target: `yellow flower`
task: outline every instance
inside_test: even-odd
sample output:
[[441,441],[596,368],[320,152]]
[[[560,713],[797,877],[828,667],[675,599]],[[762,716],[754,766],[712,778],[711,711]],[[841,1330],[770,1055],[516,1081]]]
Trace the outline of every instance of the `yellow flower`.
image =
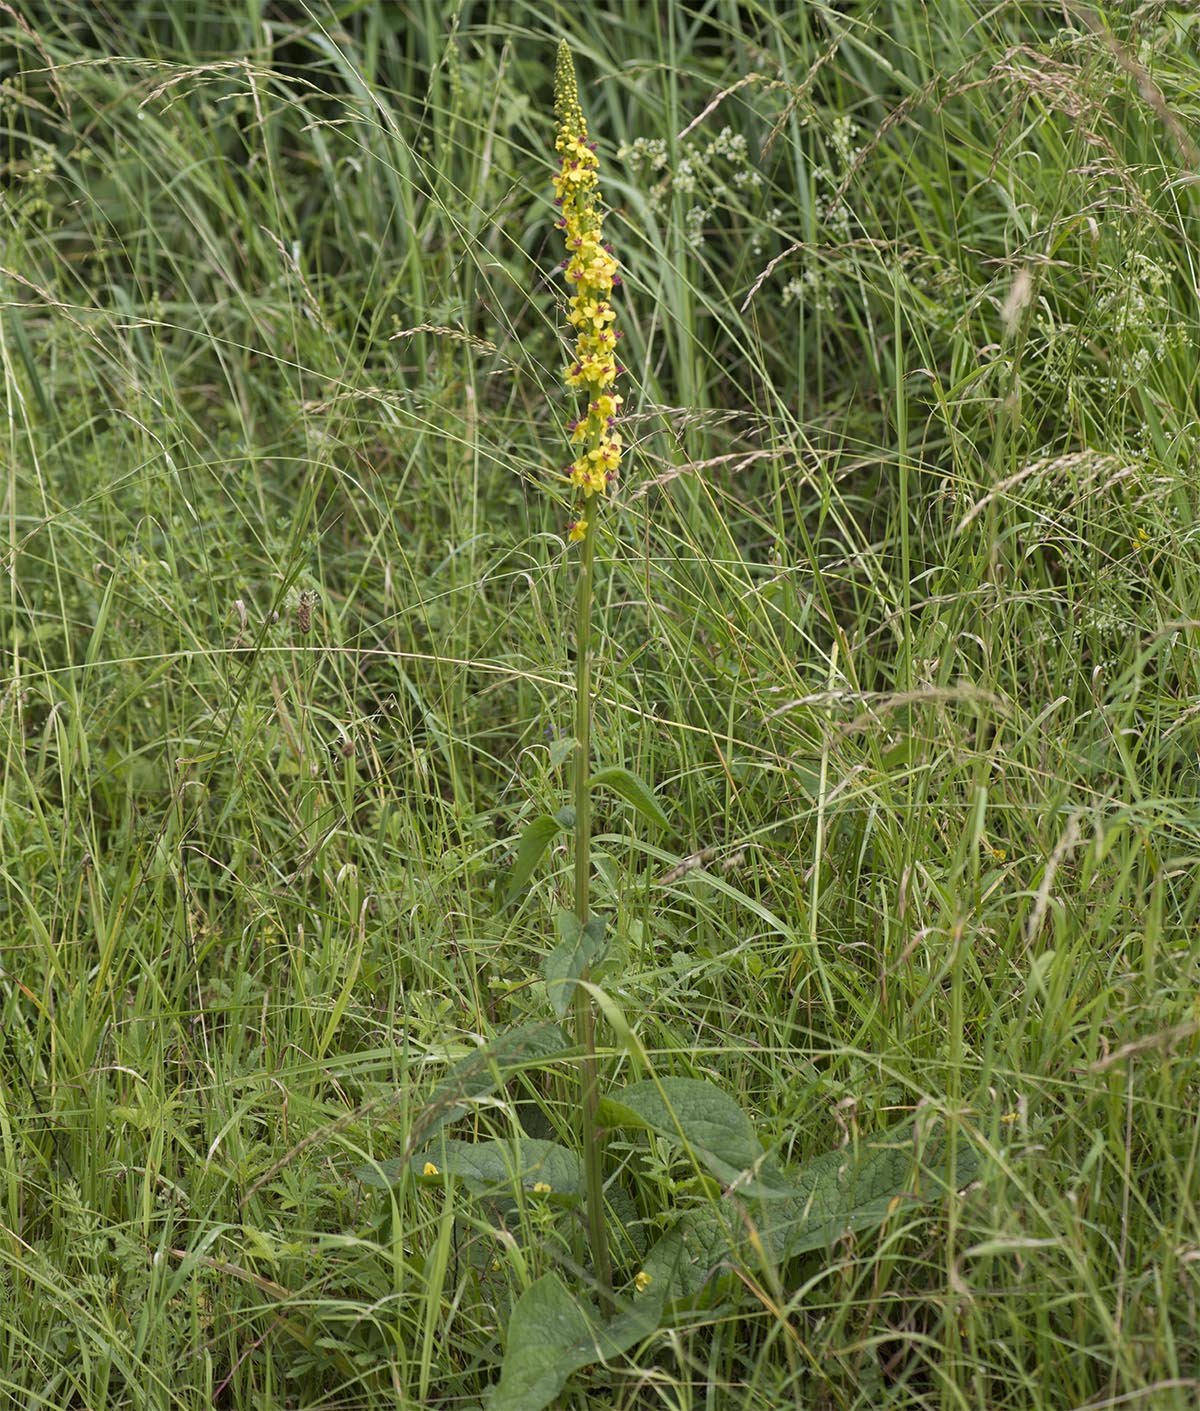
[[606,302],[577,295],[570,301],[571,311],[568,316],[568,322],[580,329],[590,326],[591,330],[598,334],[604,332],[606,324],[615,320],[616,313]]
[[568,535],[569,542],[577,542],[581,541],[585,538],[587,529],[587,520],[580,518],[575,521],[569,526]]
[[636,1274],[634,1281],[635,1288],[639,1292],[644,1292],[647,1287],[652,1283],[652,1276],[643,1269]]
[[606,471],[615,471],[619,464],[621,453],[621,435],[614,435],[601,441],[596,450],[591,453],[593,459],[597,460]]
[[584,456],[575,461],[570,468],[570,480],[573,485],[590,493],[590,489],[594,477],[592,465],[589,456]]
[[552,1189],[551,1185],[543,1181],[536,1182],[532,1189],[535,1194],[547,1194],[551,1193]]
[[427,1161],[424,1165],[422,1173],[424,1177],[434,1177],[440,1174],[439,1168],[432,1161]]
[[566,269],[566,279],[593,288],[605,294],[611,291],[616,278],[619,265],[615,258],[592,240],[570,259]]
[[617,374],[616,366],[612,359],[601,354],[588,351],[564,371],[564,379],[569,386],[576,387],[588,386],[600,389],[609,385],[614,381]]

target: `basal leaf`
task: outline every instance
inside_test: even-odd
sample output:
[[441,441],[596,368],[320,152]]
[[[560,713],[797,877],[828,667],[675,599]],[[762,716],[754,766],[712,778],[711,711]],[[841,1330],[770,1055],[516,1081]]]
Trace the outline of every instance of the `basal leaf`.
[[670,822],[653,791],[641,778],[623,767],[614,766],[600,770],[592,776],[589,782],[589,788],[605,787],[622,797],[647,819],[661,829],[669,829]]
[[590,1336],[590,1320],[556,1274],[547,1274],[532,1284],[516,1302],[509,1320],[507,1346],[500,1378],[487,1401],[488,1411],[540,1411],[555,1399],[573,1371],[580,1365],[570,1352]]
[[764,1154],[750,1119],[730,1096],[708,1080],[676,1077],[637,1083],[601,1099],[600,1121],[609,1126],[641,1126],[688,1146],[713,1174],[728,1184],[763,1161]]
[[556,1142],[523,1137],[478,1142],[450,1139],[435,1142],[410,1160],[410,1168],[417,1174],[427,1174],[427,1166],[432,1163],[438,1176],[453,1175],[459,1177],[473,1194],[511,1193],[517,1186],[532,1192],[536,1186],[548,1186],[549,1190],[541,1193],[547,1197],[574,1198],[583,1192],[582,1164],[578,1155]]
[[[910,1125],[850,1147],[823,1153],[788,1175],[795,1199],[745,1203],[727,1195],[728,1207],[712,1206],[687,1212],[647,1255],[642,1266],[655,1282],[662,1281],[668,1300],[690,1302],[713,1295],[721,1282],[721,1270],[736,1264],[757,1265],[764,1253],[774,1263],[827,1247],[846,1233],[876,1229],[900,1207],[934,1203],[944,1197],[944,1139],[936,1136],[917,1160]],[[956,1183],[960,1188],[973,1180],[979,1163],[976,1151],[962,1139],[956,1162]]]
[[616,1182],[612,1182],[606,1188],[605,1194],[608,1211],[611,1252],[615,1265],[640,1260],[645,1254],[648,1243],[645,1224],[634,1200],[628,1191]]
[[507,1347],[499,1381],[487,1402],[488,1411],[543,1411],[558,1395],[572,1373],[592,1363],[612,1360],[652,1334],[659,1325],[666,1289],[655,1290],[652,1282],[646,1293],[635,1298],[607,1324],[602,1322],[593,1306],[576,1299],[553,1272],[533,1283],[516,1303],[509,1321]]
[[725,1225],[714,1210],[705,1208],[687,1212],[656,1242],[643,1261],[642,1268],[651,1277],[650,1289],[659,1288],[664,1301],[693,1303],[701,1299],[707,1289],[711,1293],[714,1279],[722,1265],[730,1263],[732,1247]]
[[915,1198],[915,1176],[910,1132],[906,1150],[886,1147],[881,1149],[873,1142],[862,1142],[856,1150],[841,1149],[821,1154],[803,1165],[793,1178],[801,1193],[795,1204],[782,1212],[776,1233],[781,1254],[795,1255],[826,1246],[845,1233],[881,1224],[895,1203]]
[[[879,1227],[898,1207],[931,1202],[944,1196],[946,1188],[940,1173],[945,1163],[944,1135],[936,1134],[919,1157],[914,1147],[912,1124],[906,1124],[858,1143],[857,1147],[825,1153],[805,1164],[791,1178],[802,1194],[794,1205],[779,1210],[778,1251],[781,1257],[790,1257],[826,1246],[845,1233]],[[956,1184],[960,1188],[973,1180],[979,1163],[976,1150],[962,1139],[956,1165]]]
[[490,1094],[512,1073],[565,1052],[570,1046],[562,1030],[553,1022],[511,1026],[497,1034],[493,1039],[454,1064],[434,1090],[430,1098],[412,1124],[410,1148],[425,1139],[448,1122],[464,1114],[475,1101]]
[[415,1150],[448,1123],[464,1115],[478,1099],[488,1096],[513,1073],[531,1064],[538,1064],[567,1051],[570,1046],[563,1032],[555,1022],[545,1022],[510,1027],[454,1064],[413,1118],[405,1155],[386,1162],[360,1167],[354,1174],[367,1185],[379,1186],[394,1185]]

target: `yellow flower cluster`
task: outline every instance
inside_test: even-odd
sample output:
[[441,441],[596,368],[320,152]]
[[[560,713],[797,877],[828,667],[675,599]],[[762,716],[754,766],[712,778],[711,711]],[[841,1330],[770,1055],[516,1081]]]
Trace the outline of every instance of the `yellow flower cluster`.
[[577,515],[568,532],[572,541],[584,539],[595,497],[605,495],[617,478],[622,451],[622,436],[613,429],[623,400],[613,385],[623,370],[614,353],[620,335],[613,327],[617,316],[609,301],[620,280],[618,262],[603,237],[603,216],[599,199],[598,161],[579,102],[575,68],[568,44],[564,41],[559,44],[555,78],[555,108],[558,121],[557,149],[561,165],[553,183],[560,216],[556,226],[564,232],[567,254],[561,268],[574,291],[569,300],[568,321],[576,331],[575,357],[563,374],[567,387],[582,390],[587,399],[585,411],[570,427],[572,442],[580,448],[565,472],[579,496]]

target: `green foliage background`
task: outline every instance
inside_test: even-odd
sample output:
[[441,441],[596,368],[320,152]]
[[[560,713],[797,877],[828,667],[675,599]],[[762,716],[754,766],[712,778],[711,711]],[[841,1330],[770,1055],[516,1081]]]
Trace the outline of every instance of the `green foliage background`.
[[[350,1173],[398,1157],[446,1063],[546,1006],[537,971],[569,869],[558,852],[519,910],[494,906],[521,825],[561,806],[570,711],[561,330],[550,197],[553,46],[571,38],[626,278],[621,305],[633,451],[601,547],[597,761],[633,768],[670,802],[673,832],[647,838],[619,799],[602,806],[598,898],[619,941],[608,992],[609,1071],[719,1077],[792,1161],[931,1112],[956,1112],[983,1164],[966,1192],[790,1263],[740,1266],[751,1307],[718,1300],[563,1395],[575,1407],[1188,1408],[1200,1389],[1198,1158],[1197,328],[1200,16],[1189,4],[731,3],[20,4],[1,6],[0,644],[0,1398],[42,1408],[473,1406],[493,1380],[513,1299],[566,1256],[542,1209],[518,1200],[507,1213],[405,1179],[382,1195]],[[665,1204],[728,1207],[712,1182],[653,1138],[611,1145],[627,1200],[626,1281]],[[571,1128],[571,1073],[530,1067],[458,1134],[561,1136]]]

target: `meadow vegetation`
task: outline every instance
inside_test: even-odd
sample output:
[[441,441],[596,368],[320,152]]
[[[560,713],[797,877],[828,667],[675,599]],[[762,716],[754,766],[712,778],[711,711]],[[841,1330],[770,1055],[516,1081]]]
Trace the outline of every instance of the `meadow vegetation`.
[[923,1196],[790,1253],[757,1236],[753,1204],[668,1131],[610,1131],[605,1149],[614,1287],[635,1308],[644,1253],[680,1219],[709,1214],[732,1233],[691,1287],[621,1353],[577,1367],[555,1401],[564,1408],[863,1411],[1186,1411],[1200,1400],[1200,562],[1196,542],[1200,413],[1200,11],[1183,1],[701,0],[591,6],[512,0],[207,4],[18,0],[0,6],[0,510],[0,1402],[26,1411],[484,1407],[493,1394],[516,1300],[548,1272],[587,1289],[578,1202],[513,1177],[432,1175],[411,1159],[426,1135],[478,1143],[523,1136],[577,1150],[578,1049],[556,1032],[541,969],[573,879],[566,831],[522,888],[509,889],[522,830],[567,803],[574,713],[568,406],[560,378],[571,341],[553,204],[555,46],[569,39],[622,268],[623,467],[595,537],[594,759],[645,779],[669,818],[657,829],[619,792],[594,796],[592,895],[613,947],[594,979],[601,1084],[707,1078],[739,1103],[781,1171],[846,1160],[882,1133],[940,1131]]

